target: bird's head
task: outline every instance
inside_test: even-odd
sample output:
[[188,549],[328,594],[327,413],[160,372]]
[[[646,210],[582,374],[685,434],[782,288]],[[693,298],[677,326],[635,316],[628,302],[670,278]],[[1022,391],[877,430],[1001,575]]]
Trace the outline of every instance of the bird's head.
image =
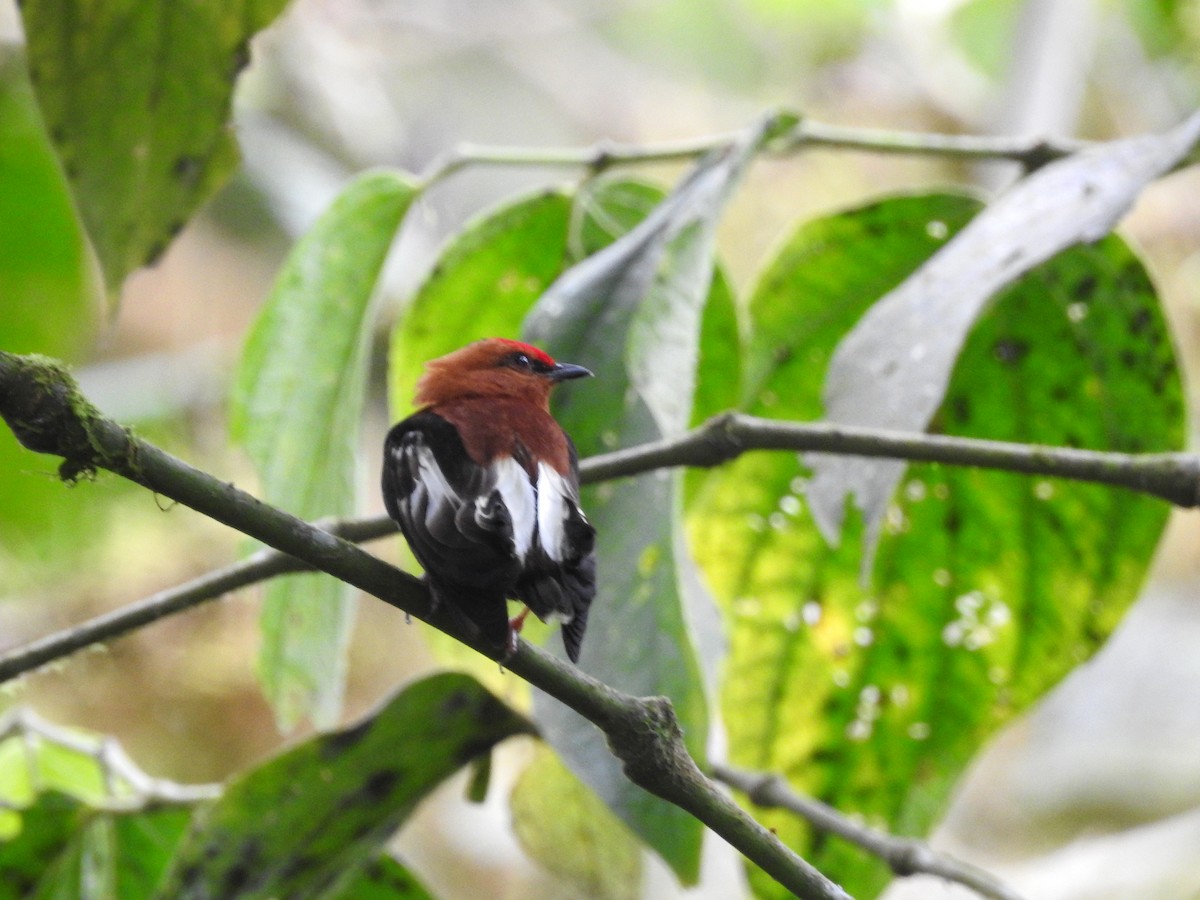
[[560,381],[593,375],[589,370],[581,366],[557,362],[542,350],[522,342],[499,338],[489,338],[475,342],[426,364],[425,373],[417,384],[416,399],[417,406],[429,406],[469,397],[505,397],[525,400],[547,409],[550,391]]

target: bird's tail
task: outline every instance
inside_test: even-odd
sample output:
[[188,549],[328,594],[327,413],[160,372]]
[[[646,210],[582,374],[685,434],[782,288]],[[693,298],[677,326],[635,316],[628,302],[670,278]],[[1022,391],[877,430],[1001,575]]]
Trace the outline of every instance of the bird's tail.
[[511,630],[507,610],[507,601],[503,594],[497,594],[481,589],[442,584],[429,580],[428,584],[434,609],[444,607],[469,621],[478,631],[484,642],[497,650],[503,650],[509,647]]

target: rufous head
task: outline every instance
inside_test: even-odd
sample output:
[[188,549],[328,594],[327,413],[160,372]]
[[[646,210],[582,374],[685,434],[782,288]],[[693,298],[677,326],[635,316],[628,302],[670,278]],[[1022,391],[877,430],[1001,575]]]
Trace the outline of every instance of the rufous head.
[[430,406],[470,397],[504,397],[525,400],[547,410],[551,389],[561,381],[593,375],[584,367],[567,363],[558,363],[542,350],[518,341],[500,338],[488,338],[477,341],[449,354],[428,362],[423,375],[417,384],[415,401],[418,406]]

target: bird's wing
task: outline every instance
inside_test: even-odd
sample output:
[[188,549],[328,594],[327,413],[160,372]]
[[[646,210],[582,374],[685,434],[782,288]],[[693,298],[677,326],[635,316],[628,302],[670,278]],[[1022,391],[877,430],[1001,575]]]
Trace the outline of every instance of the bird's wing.
[[514,522],[511,501],[498,488],[496,471],[479,466],[467,454],[455,426],[429,410],[417,413],[393,427],[386,440],[383,479],[384,499],[389,515],[398,522],[414,553],[436,586],[487,589],[490,594],[511,584],[520,568],[514,537]]

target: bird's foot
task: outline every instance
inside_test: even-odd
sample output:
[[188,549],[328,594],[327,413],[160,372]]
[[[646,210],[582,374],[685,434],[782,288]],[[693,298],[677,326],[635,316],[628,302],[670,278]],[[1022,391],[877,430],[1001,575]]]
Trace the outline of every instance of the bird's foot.
[[525,607],[522,612],[509,620],[509,628],[505,654],[501,662],[502,664],[512,657],[518,650],[519,636],[529,612],[529,608]]

